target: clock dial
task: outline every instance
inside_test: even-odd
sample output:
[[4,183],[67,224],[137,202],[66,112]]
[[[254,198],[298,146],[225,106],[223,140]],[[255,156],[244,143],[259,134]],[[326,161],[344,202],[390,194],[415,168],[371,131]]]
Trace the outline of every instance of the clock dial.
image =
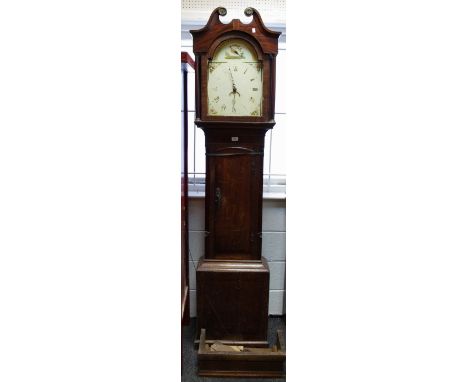
[[257,58],[254,49],[242,39],[232,39],[224,42],[218,47],[212,59],[208,65],[208,115],[217,116],[262,116],[262,100],[263,96],[262,75],[262,67],[261,63]]

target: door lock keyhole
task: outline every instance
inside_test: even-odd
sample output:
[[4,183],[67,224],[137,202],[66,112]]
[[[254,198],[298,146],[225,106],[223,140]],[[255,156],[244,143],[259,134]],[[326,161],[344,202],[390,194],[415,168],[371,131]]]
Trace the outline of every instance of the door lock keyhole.
[[216,187],[215,192],[215,205],[217,209],[220,205],[221,201],[221,191],[219,187]]

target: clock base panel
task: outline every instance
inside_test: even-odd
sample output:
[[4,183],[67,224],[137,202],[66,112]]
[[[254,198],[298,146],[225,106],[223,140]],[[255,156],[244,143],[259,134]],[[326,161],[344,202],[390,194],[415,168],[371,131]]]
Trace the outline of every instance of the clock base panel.
[[245,261],[241,260],[208,260],[201,257],[197,269],[197,336],[200,336],[202,328],[206,329],[206,341],[220,340],[227,343],[263,346],[268,346],[267,336],[268,332],[269,273],[269,269],[266,261],[262,256],[262,260]]

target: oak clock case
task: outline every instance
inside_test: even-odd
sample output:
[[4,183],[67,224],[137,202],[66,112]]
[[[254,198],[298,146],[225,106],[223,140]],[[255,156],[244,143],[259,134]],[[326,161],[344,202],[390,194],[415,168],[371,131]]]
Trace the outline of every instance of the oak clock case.
[[218,19],[226,14],[226,10],[220,7],[214,10],[204,28],[192,31],[195,60],[196,125],[204,131],[206,152],[205,247],[205,253],[197,265],[197,337],[204,328],[204,339],[208,343],[216,341],[251,346],[267,346],[269,283],[269,270],[267,261],[261,256],[263,184],[263,160],[265,133],[274,126],[275,76],[275,61],[278,50],[278,39],[280,34],[265,27],[258,12],[252,8],[247,8],[245,14],[252,17],[250,24],[244,24],[236,18],[226,25]]

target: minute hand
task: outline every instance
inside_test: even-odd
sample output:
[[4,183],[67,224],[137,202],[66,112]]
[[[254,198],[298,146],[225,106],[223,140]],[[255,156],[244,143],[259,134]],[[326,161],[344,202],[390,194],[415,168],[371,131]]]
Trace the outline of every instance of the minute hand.
[[236,86],[234,82],[233,76],[231,71],[229,67],[229,71],[232,83],[233,88],[232,92],[229,93],[229,95],[234,95],[234,100],[235,98],[236,93],[239,97],[240,95],[240,94],[237,90]]
[[235,87],[235,85],[233,75],[230,68],[229,67],[229,72],[231,80],[233,87]]

